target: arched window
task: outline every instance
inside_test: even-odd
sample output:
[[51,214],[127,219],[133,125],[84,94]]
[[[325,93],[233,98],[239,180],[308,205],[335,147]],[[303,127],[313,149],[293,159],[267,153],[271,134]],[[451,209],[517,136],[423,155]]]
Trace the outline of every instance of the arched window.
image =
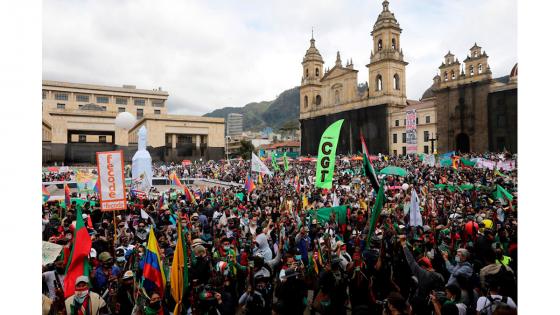
[[480,75],[483,71],[483,67],[482,64],[478,64],[478,72]]
[[321,103],[321,96],[319,95],[316,96],[316,102],[315,100],[316,105],[320,105]]
[[378,41],[377,49],[379,52],[382,48],[382,41],[380,38]]
[[474,74],[474,66],[472,65],[470,65],[469,70],[470,76],[473,76]]
[[393,50],[396,50],[396,42],[395,38],[392,38],[392,46],[391,46]]
[[400,90],[400,79],[398,74],[395,74],[393,78],[394,84],[394,90]]
[[455,78],[455,74],[453,69],[451,72],[451,79],[454,80]]
[[309,75],[309,71],[307,70],[310,70],[306,68],[305,71],[305,76],[307,79]]
[[335,93],[335,104],[339,104],[340,102],[340,94],[339,90],[336,90]]
[[476,51],[475,50],[474,55],[475,58],[478,57],[478,52]]
[[308,95],[304,96],[304,108],[307,108],[308,106],[308,96],[306,96]]
[[315,76],[318,77],[319,77],[319,70],[317,67],[315,70]]
[[444,73],[444,81],[448,81],[448,74],[446,70]]
[[377,75],[376,80],[376,91],[381,91],[383,88],[382,77],[381,75]]

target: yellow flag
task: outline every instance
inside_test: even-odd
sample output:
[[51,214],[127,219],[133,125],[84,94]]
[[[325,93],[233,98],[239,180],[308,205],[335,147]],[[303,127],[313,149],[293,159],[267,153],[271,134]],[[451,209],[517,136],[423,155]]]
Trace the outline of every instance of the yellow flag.
[[181,226],[181,222],[178,222],[177,227],[177,231],[178,237],[173,259],[170,275],[171,293],[173,297],[176,302],[176,305],[173,314],[177,315],[181,314],[181,309],[183,293],[184,287],[185,289],[184,281],[188,281],[188,279],[184,279],[185,263],[185,251],[183,247],[183,238]]
[[263,184],[263,182],[261,174],[259,172],[258,179],[258,184],[261,185]]
[[308,204],[308,200],[306,195],[304,193],[302,200],[302,207],[305,211],[307,208]]

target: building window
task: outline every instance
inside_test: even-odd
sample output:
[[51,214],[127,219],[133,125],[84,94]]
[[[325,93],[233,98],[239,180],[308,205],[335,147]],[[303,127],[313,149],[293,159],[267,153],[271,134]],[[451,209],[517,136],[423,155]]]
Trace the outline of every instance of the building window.
[[430,116],[426,116],[425,120],[427,124],[430,123]]
[[448,81],[448,74],[446,70],[444,73],[444,81]]
[[[506,119],[505,115],[501,114],[500,113],[497,117],[497,127],[500,128],[505,128],[506,126]],[[500,149],[502,148],[497,148]]]
[[478,73],[481,74],[483,70],[482,64],[478,64]]
[[62,100],[67,101],[68,99],[68,94],[66,93],[55,93],[55,100]]
[[402,133],[402,143],[406,143],[406,133]]
[[405,155],[407,154],[406,150],[406,146],[403,146],[402,149],[402,154]]
[[473,76],[474,74],[474,66],[472,65],[470,65],[469,70],[470,76]]
[[451,79],[454,80],[455,78],[455,73],[453,69],[451,72]]
[[79,137],[78,141],[84,143],[86,142],[86,135],[79,135]]
[[400,120],[399,122],[399,120],[395,120],[395,126],[398,127],[399,125]]
[[420,118],[416,117],[416,125],[419,125],[419,119]]
[[159,115],[161,114],[161,110],[154,110],[154,114]]
[[478,52],[476,51],[474,51],[474,56],[475,58],[478,57]]
[[87,95],[82,95],[78,94],[77,96],[76,94],[76,101],[79,102],[89,102],[89,96]]
[[397,137],[398,138],[396,133],[394,133],[393,136],[393,143],[397,143],[397,139],[398,141]]
[[109,103],[109,97],[107,96],[97,96],[96,98],[96,102],[99,103]]
[[59,103],[57,105],[57,109],[65,109],[65,104]]
[[376,91],[381,91],[383,88],[382,77],[381,75],[377,75],[376,80]]
[[320,105],[321,103],[321,97],[322,96],[318,95],[316,97],[316,105]]
[[395,38],[392,38],[392,46],[391,46],[394,51],[396,48],[396,42]]
[[309,72],[307,68],[305,70],[305,77],[308,78],[309,74],[308,75]]
[[137,106],[144,106],[145,104],[145,100],[143,99],[135,99],[134,101],[134,105]]
[[106,111],[107,109],[107,107],[106,106],[102,106],[103,111]]
[[396,75],[395,73],[394,78],[394,90],[400,90],[400,79],[397,73]]
[[127,105],[128,103],[128,98],[122,97],[116,97],[116,104],[121,105]]
[[315,71],[315,76],[318,77],[319,77],[319,75],[320,73],[318,68],[316,68]]
[[308,96],[306,96],[308,95],[304,96],[304,108],[307,108],[308,106]]
[[99,136],[99,142],[102,143],[106,143],[106,136]]
[[382,41],[380,38],[378,41],[377,50],[380,51],[381,51],[382,47]]
[[393,150],[393,155],[397,156],[396,155],[398,154],[397,151],[398,150]]
[[143,109],[137,109],[137,119],[139,119],[143,117]]
[[155,107],[162,107],[164,106],[164,102],[161,100],[152,100],[152,106]]
[[121,112],[125,112],[125,108],[123,107],[119,107],[118,110],[119,114]]
[[429,131],[424,131],[424,142],[428,142],[429,140]]
[[425,145],[424,148],[424,152],[425,154],[429,154],[429,146]]
[[47,92],[46,91],[42,91],[42,99],[46,99],[47,97]]

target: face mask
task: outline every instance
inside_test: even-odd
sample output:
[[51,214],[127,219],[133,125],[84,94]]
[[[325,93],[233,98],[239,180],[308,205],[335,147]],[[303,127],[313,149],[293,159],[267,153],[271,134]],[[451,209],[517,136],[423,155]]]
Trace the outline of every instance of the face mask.
[[225,245],[223,246],[224,250],[229,250],[230,248],[230,246],[229,245]]
[[85,299],[89,293],[89,290],[87,289],[83,289],[85,290],[76,290],[75,293],[75,300],[80,303],[82,303]]
[[459,262],[457,263],[461,262],[461,256],[457,255],[455,258],[456,262]]

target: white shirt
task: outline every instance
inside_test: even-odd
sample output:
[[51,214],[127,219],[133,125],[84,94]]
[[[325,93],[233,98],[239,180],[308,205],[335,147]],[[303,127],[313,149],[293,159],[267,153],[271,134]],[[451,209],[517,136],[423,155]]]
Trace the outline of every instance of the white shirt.
[[[492,303],[487,297],[483,296],[478,298],[476,310],[482,315],[492,315]],[[516,309],[516,305],[513,300],[509,297],[508,297],[507,301],[507,305],[508,305],[513,308]],[[491,294],[492,299],[496,300],[497,299],[501,299],[502,297],[501,295],[497,295]],[[485,310],[482,312],[480,311]]]

